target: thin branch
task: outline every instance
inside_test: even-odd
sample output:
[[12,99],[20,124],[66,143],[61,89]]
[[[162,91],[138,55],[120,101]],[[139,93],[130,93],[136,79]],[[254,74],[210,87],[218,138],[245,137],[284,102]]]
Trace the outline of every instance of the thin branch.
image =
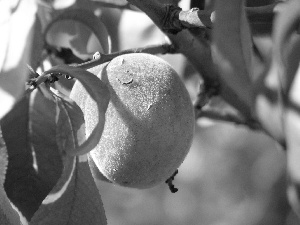
[[98,5],[102,7],[106,7],[113,8],[122,9],[120,10],[126,9],[135,11],[139,10],[134,6],[132,5],[127,2],[124,2],[124,4],[120,3],[116,3],[107,1],[104,1],[92,0],[92,3],[96,5]]
[[237,114],[232,112],[218,109],[214,109],[210,108],[211,109],[199,110],[196,111],[196,119],[203,118],[203,117],[219,121],[228,122],[233,123],[237,125],[244,125],[248,127],[253,130],[262,130],[262,128],[258,121],[252,120],[246,120]]
[[275,138],[272,134],[259,123],[259,121],[252,119],[244,119],[240,116],[239,115],[232,112],[230,112],[218,109],[213,109],[209,108],[211,109],[199,110],[195,109],[196,119],[203,118],[208,118],[213,120],[231,123],[238,125],[242,125],[247,127],[251,129],[251,130],[260,131],[267,135],[267,136],[271,138],[285,149],[286,149],[286,145],[285,141],[280,141]]
[[[184,29],[195,28],[207,28],[211,29],[213,25],[214,19],[214,13],[210,11],[206,10],[200,10],[197,8],[193,8],[184,12],[180,7],[170,4],[163,4],[156,0],[151,0],[143,2],[140,0],[128,0],[128,2],[138,7],[146,13],[160,28],[164,32],[172,34],[176,34]],[[250,24],[273,24],[274,10],[279,2],[277,2],[272,4],[263,6],[255,7],[244,7]]]
[[134,48],[118,52],[115,52],[110,54],[98,53],[98,57],[90,61],[86,62],[76,65],[74,66],[79,67],[84,69],[88,69],[92,67],[97,66],[106,62],[110,61],[116,57],[121,55],[133,53],[142,53],[157,54],[176,53],[176,50],[172,44],[162,44],[158,45],[154,45],[138,48]]
[[212,88],[214,87],[207,86],[205,82],[201,82],[199,86],[199,92],[197,96],[196,102],[194,103],[194,107],[196,111],[201,111],[204,106],[208,104],[208,103],[212,97],[217,95],[219,94],[218,91],[220,88],[218,87]]
[[[71,64],[71,66],[83,68],[81,69],[88,69],[110,61],[116,57],[121,55],[133,53],[140,53],[159,54],[174,53],[176,52],[174,46],[170,44],[161,44],[159,45],[153,45],[140,48],[135,48],[122,51],[109,54],[106,54],[97,52],[95,55],[94,59],[80,64]],[[27,82],[30,86],[26,91],[26,93],[29,93],[39,86],[42,83],[52,83],[58,80],[58,79],[62,74],[56,73],[58,74],[50,74],[45,71],[42,75],[31,79]],[[68,54],[72,54],[72,52],[68,52]],[[78,58],[76,58],[76,61],[78,61]]]

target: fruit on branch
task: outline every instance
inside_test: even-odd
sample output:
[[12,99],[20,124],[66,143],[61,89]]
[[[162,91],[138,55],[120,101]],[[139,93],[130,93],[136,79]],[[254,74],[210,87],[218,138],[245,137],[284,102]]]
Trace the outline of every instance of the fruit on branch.
[[[105,126],[101,139],[96,148],[90,152],[90,159],[96,164],[92,168],[96,168],[110,181],[122,186],[138,188],[149,188],[167,180],[182,163],[189,150],[193,136],[194,128],[194,112],[190,97],[184,85],[177,74],[171,66],[159,57],[143,53],[132,53],[116,57],[108,63],[99,66],[90,70],[100,78],[108,86],[111,96],[111,100],[107,109]],[[71,97],[76,101],[83,110],[86,122],[86,132],[88,136],[98,120],[94,104],[84,91],[80,84],[76,83],[71,93]]]

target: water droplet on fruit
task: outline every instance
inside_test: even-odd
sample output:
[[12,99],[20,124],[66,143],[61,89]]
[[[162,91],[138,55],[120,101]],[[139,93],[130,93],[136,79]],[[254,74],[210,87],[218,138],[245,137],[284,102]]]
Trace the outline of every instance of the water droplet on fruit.
[[133,82],[133,78],[127,79],[129,80],[124,79],[120,80],[118,77],[118,81],[123,84],[126,85],[131,84]]
[[127,85],[133,83],[133,74],[129,73],[129,70],[127,73],[119,75],[117,75],[117,78],[120,83],[124,85]]

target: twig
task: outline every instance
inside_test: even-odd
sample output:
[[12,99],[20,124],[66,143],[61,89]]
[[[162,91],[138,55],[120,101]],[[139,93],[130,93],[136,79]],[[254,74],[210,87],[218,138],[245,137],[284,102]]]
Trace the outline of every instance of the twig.
[[231,112],[226,111],[220,111],[220,109],[207,109],[205,110],[196,110],[196,119],[203,118],[203,117],[218,121],[233,123],[233,124],[246,126],[252,130],[259,131],[263,132],[265,134],[283,147],[283,149],[286,149],[286,144],[284,140],[278,140],[266,129],[260,124],[260,122],[254,119],[244,119],[240,116]]
[[[121,55],[133,53],[139,53],[160,54],[173,53],[177,52],[173,45],[169,44],[163,44],[161,45],[153,45],[145,47],[139,48],[135,48],[122,51],[109,54],[99,53],[98,53],[96,58],[92,60],[80,64],[70,65],[72,66],[79,67],[83,69],[88,69],[99,65],[112,60],[114,58]],[[36,77],[29,80],[28,84],[32,86],[30,87],[26,90],[26,93],[29,93],[37,87],[42,83],[46,82],[47,83],[52,83],[58,80],[58,79],[62,74],[57,73],[55,74],[50,74],[46,71],[40,76],[38,76],[38,74],[33,71],[37,76]],[[66,74],[66,78],[68,79],[69,78],[68,74]],[[58,50],[53,50],[56,51]]]
[[88,69],[97,66],[106,62],[110,61],[116,57],[121,55],[133,53],[142,53],[157,54],[176,53],[176,48],[171,44],[161,44],[159,45],[153,45],[140,48],[134,48],[109,54],[99,53],[97,58],[90,61],[86,62],[76,65],[76,67],[79,67],[84,69]]
[[132,5],[127,2],[124,2],[124,4],[120,3],[115,3],[107,1],[108,2],[102,1],[92,0],[92,4],[93,3],[96,5],[100,5],[98,6],[105,7],[113,8],[122,9],[120,10],[126,9],[130,10],[137,11],[136,7]]
[[209,101],[212,97],[217,95],[220,93],[218,92],[220,88],[218,83],[216,83],[215,87],[211,86],[208,86],[204,83],[206,82],[201,82],[199,86],[199,93],[198,93],[196,102],[194,103],[194,107],[196,111],[200,111]]
[[207,28],[211,29],[213,24],[213,17],[211,12],[209,11],[204,10],[200,10],[197,8],[193,8],[188,11],[181,11],[178,18],[179,20],[185,28],[192,28],[196,27],[201,28]]
[[36,78],[40,75],[38,73],[34,71],[34,70],[31,66],[27,64],[27,67],[29,71],[29,78]]
[[248,127],[253,130],[263,130],[259,122],[253,119],[245,119],[235,113],[218,109],[206,109],[204,110],[198,110],[197,113],[196,118],[198,119],[203,117],[219,121],[228,122],[233,123],[237,125],[244,125]]
[[36,78],[31,79],[28,81],[28,85],[32,85],[27,89],[26,88],[25,94],[29,94],[30,93],[40,85],[40,84],[45,83],[49,84],[53,83],[59,79],[58,77],[62,76],[64,74],[58,73],[54,73],[56,74],[48,73],[46,70],[43,74]]

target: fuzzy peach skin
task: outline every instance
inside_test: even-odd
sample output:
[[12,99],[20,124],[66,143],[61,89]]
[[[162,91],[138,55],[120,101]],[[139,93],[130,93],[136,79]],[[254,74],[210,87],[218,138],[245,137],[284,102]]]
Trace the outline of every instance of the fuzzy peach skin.
[[[90,152],[89,158],[94,166],[92,170],[99,169],[100,175],[113,183],[128,187],[139,188],[149,188],[161,183],[168,179],[181,164],[185,158],[190,148],[193,136],[195,123],[193,106],[189,95],[178,75],[170,65],[159,57],[142,53],[133,53],[116,57],[110,62],[88,70],[100,78],[109,87],[111,99],[105,116],[106,120],[102,137],[96,148]],[[96,105],[86,92],[80,83],[76,82],[70,96],[75,100],[83,110],[86,123],[86,135],[88,136],[97,122],[97,114]],[[93,171],[94,175],[99,172]]]

